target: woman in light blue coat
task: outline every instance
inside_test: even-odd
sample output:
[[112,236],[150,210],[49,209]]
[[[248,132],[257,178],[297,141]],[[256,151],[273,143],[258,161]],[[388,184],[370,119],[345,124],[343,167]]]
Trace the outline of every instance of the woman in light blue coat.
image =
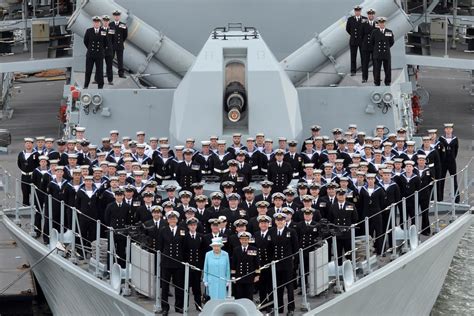
[[214,249],[206,253],[204,267],[203,282],[211,299],[225,299],[227,292],[227,286],[229,286],[230,274],[230,265],[228,253],[225,251],[221,250],[223,244],[221,236],[213,239],[210,246]]

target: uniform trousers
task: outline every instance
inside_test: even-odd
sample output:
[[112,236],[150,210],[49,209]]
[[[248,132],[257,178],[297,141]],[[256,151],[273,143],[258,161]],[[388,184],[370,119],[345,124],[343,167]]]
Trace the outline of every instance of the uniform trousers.
[[103,75],[103,57],[93,57],[87,56],[86,59],[86,64],[85,77],[84,88],[88,88],[90,81],[94,64],[96,68],[95,80],[97,81],[98,89],[102,89],[104,84]]
[[163,267],[162,270],[162,277],[161,275],[163,281],[162,286],[162,298],[163,302],[162,307],[163,311],[169,311],[170,307],[168,302],[169,288],[171,281],[172,281],[175,288],[175,311],[181,312],[183,310],[184,298],[183,288],[184,286],[184,269],[180,267],[176,268],[167,268]]
[[373,70],[374,82],[376,86],[380,86],[381,78],[381,67],[383,66],[385,77],[384,82],[387,86],[391,84],[391,60],[389,59],[380,59],[374,58],[373,61]]
[[351,73],[356,73],[357,69],[357,52],[359,51],[360,56],[362,56],[362,47],[359,43],[359,45],[350,45],[351,64]]
[[117,59],[118,68],[118,72],[119,76],[120,76],[124,75],[123,58],[123,49],[121,50],[114,50],[114,52],[112,56],[112,59],[115,55]]

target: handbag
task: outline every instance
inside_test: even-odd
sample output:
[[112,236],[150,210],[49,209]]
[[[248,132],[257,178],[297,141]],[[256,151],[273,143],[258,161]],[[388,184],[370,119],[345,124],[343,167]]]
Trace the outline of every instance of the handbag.
[[204,290],[202,294],[202,304],[204,307],[204,303],[205,304],[211,299],[209,295],[208,294],[208,287],[206,286],[204,286]]

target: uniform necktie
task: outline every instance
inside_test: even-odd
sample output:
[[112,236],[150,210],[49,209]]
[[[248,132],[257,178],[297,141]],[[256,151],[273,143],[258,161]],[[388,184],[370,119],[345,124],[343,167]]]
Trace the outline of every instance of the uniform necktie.
[[122,204],[120,202],[118,205],[119,209],[120,208]]
[[156,228],[159,228],[159,222],[155,222],[156,226],[155,224]]
[[281,231],[278,231],[278,236],[281,236]]
[[172,232],[174,238],[175,235],[175,228],[172,228]]
[[264,238],[265,236],[264,232],[263,234],[262,232],[261,237]]
[[191,235],[192,239],[195,239],[195,235],[193,234]]
[[246,254],[247,249],[245,246],[243,249],[244,254],[245,252]]
[[339,204],[339,209],[342,210],[343,208],[343,204]]

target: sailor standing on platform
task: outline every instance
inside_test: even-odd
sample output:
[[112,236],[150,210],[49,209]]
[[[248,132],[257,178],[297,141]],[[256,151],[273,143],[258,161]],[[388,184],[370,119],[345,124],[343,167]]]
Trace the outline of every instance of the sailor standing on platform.
[[367,10],[368,19],[363,23],[362,30],[362,46],[361,50],[362,50],[361,54],[362,70],[362,83],[367,82],[368,78],[368,73],[369,65],[372,60],[373,56],[373,49],[371,43],[371,35],[373,30],[376,29],[375,10],[371,9]]
[[103,62],[105,54],[106,41],[106,37],[107,33],[105,31],[100,25],[101,20],[97,15],[92,18],[93,22],[93,27],[86,30],[84,37],[84,45],[87,47],[85,76],[84,89],[87,89],[89,85],[92,72],[95,63],[96,70],[96,74],[95,76],[99,89],[102,89],[104,84],[103,75]]
[[361,16],[361,12],[362,8],[358,5],[354,7],[354,16],[349,17],[346,24],[346,30],[350,37],[350,42],[349,42],[351,58],[351,76],[354,76],[356,74],[357,66],[357,50],[359,52],[362,57],[362,50],[361,52],[362,46],[363,37],[362,30],[363,24],[368,18]]
[[110,28],[114,31],[113,50],[113,58],[115,55],[117,56],[118,72],[120,78],[125,78],[123,65],[123,61],[124,43],[127,38],[128,34],[128,29],[126,24],[120,21],[121,16],[121,12],[118,10],[116,10],[112,13],[114,18],[114,22],[110,24]]
[[21,180],[21,188],[23,196],[23,205],[29,205],[30,195],[30,183],[32,183],[32,175],[34,170],[38,167],[39,163],[39,153],[33,148],[34,138],[25,138],[24,141],[25,145],[23,151],[19,153],[17,163],[22,175]]
[[106,72],[108,83],[109,85],[113,85],[113,57],[114,53],[113,48],[113,43],[115,35],[115,30],[111,29],[109,24],[110,20],[110,17],[106,15],[105,14],[102,18],[103,22],[103,28],[107,34],[106,37],[105,58]]
[[380,86],[381,76],[381,68],[383,64],[385,76],[385,85],[388,86],[391,84],[391,58],[390,49],[394,43],[394,36],[393,32],[385,27],[386,18],[380,17],[378,21],[379,28],[372,31],[371,38],[371,44],[373,48],[373,68],[374,82],[376,86]]

